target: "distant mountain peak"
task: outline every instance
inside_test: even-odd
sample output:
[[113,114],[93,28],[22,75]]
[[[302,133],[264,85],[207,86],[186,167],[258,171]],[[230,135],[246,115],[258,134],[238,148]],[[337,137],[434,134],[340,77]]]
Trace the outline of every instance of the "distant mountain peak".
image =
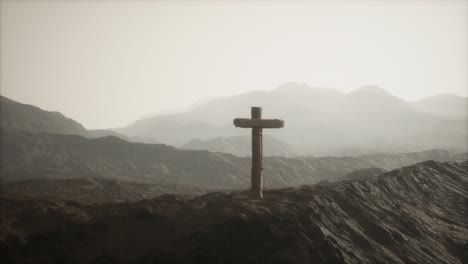
[[439,94],[424,98],[417,101],[411,102],[412,106],[416,108],[419,111],[430,114],[443,117],[458,118],[462,118],[468,116],[468,97],[465,97],[454,94],[446,94]]
[[467,100],[468,98],[468,97],[464,97],[460,95],[456,94],[446,93],[440,93],[442,94],[437,94],[427,97],[414,101],[415,103],[420,102],[435,100]]
[[368,94],[381,95],[392,96],[391,94],[384,89],[376,85],[365,85],[367,86],[363,86],[350,93],[351,94],[364,94],[362,93]]

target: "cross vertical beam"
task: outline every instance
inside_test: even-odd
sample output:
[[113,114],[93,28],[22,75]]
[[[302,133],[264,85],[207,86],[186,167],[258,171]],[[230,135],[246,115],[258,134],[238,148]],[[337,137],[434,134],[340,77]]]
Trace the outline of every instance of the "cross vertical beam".
[[[251,194],[253,198],[259,199],[263,198],[262,189],[262,169],[263,171],[262,162],[262,130],[264,129],[260,128],[254,127],[256,128],[252,128],[252,158],[251,181]],[[262,111],[262,107],[251,107],[251,120],[261,119]]]
[[262,188],[262,169],[263,171],[262,162],[263,148],[262,137],[262,132],[264,128],[282,128],[284,125],[284,121],[279,119],[261,119],[262,113],[262,107],[251,107],[251,119],[241,118],[236,118],[233,122],[236,127],[247,128],[252,128],[252,157],[251,180],[251,197],[255,199],[263,199]]

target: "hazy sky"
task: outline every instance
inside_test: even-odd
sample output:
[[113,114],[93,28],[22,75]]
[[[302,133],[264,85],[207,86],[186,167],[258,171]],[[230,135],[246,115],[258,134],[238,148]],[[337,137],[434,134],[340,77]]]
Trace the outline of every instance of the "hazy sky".
[[21,102],[33,104],[48,110],[57,110],[91,128],[103,128],[121,126],[148,113],[184,107],[204,97],[230,95],[252,90],[270,90],[287,81],[303,82],[313,86],[331,86],[344,91],[350,91],[367,84],[376,84],[396,95],[411,100],[439,93],[455,93],[466,96],[468,87],[468,1],[431,1],[427,0],[405,1],[349,1],[334,1],[217,2],[153,1],[1,1],[0,26],[1,32],[0,61],[1,65],[0,82],[1,94]]

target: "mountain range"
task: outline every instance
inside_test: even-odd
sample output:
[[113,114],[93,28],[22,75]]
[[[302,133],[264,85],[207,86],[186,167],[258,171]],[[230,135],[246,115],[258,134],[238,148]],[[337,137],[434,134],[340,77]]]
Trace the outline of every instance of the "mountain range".
[[87,136],[88,132],[83,125],[72,119],[65,116],[59,112],[53,111],[47,111],[34,106],[20,103],[12,100],[3,96],[0,96],[0,103],[1,127],[2,131],[13,131],[17,130],[24,131],[28,131],[34,133],[46,133]]
[[[17,131],[1,133],[1,153],[9,153],[1,156],[1,173],[3,181],[11,181],[37,179],[69,179],[91,177],[126,180],[143,183],[199,185],[210,189],[229,188],[248,188],[250,181],[251,158],[239,157],[230,154],[193,150],[184,150],[161,144],[146,144],[129,142],[113,136],[94,139],[89,139],[81,136],[38,133]],[[263,165],[264,171],[264,184],[267,189],[316,183],[320,181],[338,178],[354,170],[373,167],[389,170],[427,160],[448,161],[461,161],[467,159],[466,154],[444,150],[432,150],[422,152],[395,154],[366,155],[353,157],[298,157],[294,158],[276,157],[265,157]]]
[[[413,102],[406,101],[390,94],[377,86],[366,86],[347,94],[331,88],[313,87],[297,83],[286,83],[271,91],[255,91],[229,97],[219,98],[197,106],[186,112],[155,116],[137,121],[126,127],[115,129],[119,133],[128,136],[152,137],[161,142],[178,147],[183,146],[193,140],[198,140],[197,148],[211,150],[214,138],[228,138],[239,135],[248,135],[248,129],[236,129],[232,124],[233,119],[239,117],[250,117],[250,106],[263,106],[264,118],[277,118],[285,120],[285,127],[277,130],[267,130],[263,132],[290,145],[298,152],[307,155],[329,155],[338,156],[369,153],[421,151],[436,148],[453,148],[466,150],[468,146],[467,98],[454,95],[440,95]],[[219,149],[215,151],[232,152],[227,145],[225,150]],[[243,149],[248,147],[243,143]]]
[[[246,135],[202,140],[192,140],[183,146],[186,150],[162,144],[144,144],[133,141],[153,140],[145,135],[122,135],[112,130],[87,130],[81,124],[56,112],[49,112],[30,105],[25,105],[1,96],[1,151],[8,154],[1,157],[2,181],[45,179],[55,179],[93,177],[126,180],[155,184],[175,184],[202,185],[207,188],[246,188],[250,180],[250,162],[249,156],[250,136]],[[273,188],[315,183],[326,180],[337,180],[354,171],[375,167],[382,170],[389,170],[427,160],[448,161],[460,161],[467,157],[463,152],[463,145],[458,145],[459,150],[437,150],[396,153],[369,154],[370,150],[356,149],[361,153],[339,157],[329,157],[299,156],[297,149],[289,144],[265,134],[265,156],[283,156],[281,157],[265,157],[264,162],[265,187]],[[288,96],[294,99],[299,94],[316,94],[321,104],[312,106],[321,109],[329,106],[329,102],[340,96],[340,92],[330,89],[313,89],[304,85],[288,84],[272,92],[255,92],[228,99],[217,99],[209,104],[193,106],[193,110],[201,116],[215,104],[222,103],[230,112],[236,100],[245,103],[240,97],[247,101],[254,99],[272,101],[270,93],[287,101]],[[374,96],[393,103],[378,103],[375,107],[380,106],[390,113],[398,108],[405,114],[409,108],[408,103],[388,95],[385,91],[372,87],[367,87],[346,96],[349,100],[361,100],[360,93],[370,93]],[[181,119],[190,117],[193,112],[175,115],[179,120],[159,122],[162,117],[139,121],[142,125],[155,121],[159,127],[169,123],[184,127],[188,123],[179,123]],[[445,130],[463,134],[466,130],[450,127],[453,122],[460,124],[456,119],[442,119],[450,124],[444,126]],[[414,111],[415,116],[422,116],[432,120],[436,117]],[[302,100],[295,102],[305,108],[307,96],[301,96]],[[188,138],[193,134],[183,130],[178,132]],[[440,137],[448,142],[445,131]],[[169,133],[173,127],[169,125],[164,128]],[[322,99],[324,95],[329,98],[328,103]],[[226,115],[218,111],[211,114]],[[229,155],[222,152],[238,154],[238,156]],[[213,135],[219,131],[214,128]],[[243,131],[232,127],[234,131]],[[429,140],[438,134],[432,134]],[[420,134],[420,140],[425,139]]]
[[331,88],[313,87],[298,83],[286,83],[271,91],[256,91],[229,97],[218,98],[192,106],[184,112],[152,116],[135,122],[127,127],[112,129],[87,130],[79,123],[57,112],[49,112],[30,105],[22,104],[1,96],[0,101],[2,118],[1,123],[2,130],[22,130],[32,132],[81,135],[90,138],[95,138],[113,135],[132,142],[153,143],[162,143],[188,149],[197,149],[228,153],[240,156],[249,156],[250,141],[248,129],[237,129],[232,124],[232,120],[237,117],[250,117],[250,106],[263,106],[265,118],[280,118],[285,120],[286,127],[276,130],[265,130],[265,156],[281,155],[288,156],[308,155],[329,156],[343,156],[395,152],[412,152],[440,148],[468,151],[468,98],[454,95],[437,95],[417,101],[409,102],[390,94],[377,86],[366,86],[347,94]]
[[[166,117],[158,116],[136,122],[137,126],[128,129],[145,133],[128,134],[125,130],[88,130],[77,122],[57,112],[50,112],[1,97],[0,170],[0,263],[318,263],[464,263],[468,261],[466,237],[468,233],[466,207],[468,200],[468,154],[458,136],[466,134],[465,117],[454,110],[434,112],[433,103],[415,106],[374,87],[366,87],[354,93],[344,95],[330,89],[317,89],[298,85],[293,89],[288,85],[270,93],[284,93],[273,101],[267,91],[244,94],[245,106],[252,103],[253,97],[271,103],[272,110],[281,96],[285,102],[282,113],[302,113],[301,118],[289,119],[294,129],[302,126],[311,128],[313,121],[322,124],[316,131],[322,138],[311,132],[288,132],[265,135],[268,154],[263,160],[264,200],[249,198],[251,159],[248,155],[250,138],[248,130],[235,129],[230,125],[221,126],[190,118],[207,114],[214,118],[225,118],[226,112],[208,113],[215,104],[236,105],[225,98],[193,107],[191,111]],[[307,156],[298,151],[302,145],[291,145],[300,141],[315,147],[330,142],[329,152],[337,154],[351,152],[352,156]],[[447,148],[399,153],[375,153],[390,149],[399,150],[429,147],[438,140]],[[184,149],[164,144],[154,144],[153,132],[157,133],[159,142],[170,140],[185,142],[184,148],[197,148],[202,150]],[[400,138],[391,136],[385,144],[381,138],[387,128],[389,135],[405,135]],[[316,105],[307,105],[309,92],[317,96]],[[359,144],[354,141],[361,132],[360,127],[368,129]],[[351,140],[346,146],[337,143],[340,135]],[[340,97],[339,112],[334,103]],[[221,138],[215,136],[219,131],[225,131]],[[323,117],[313,111],[324,111]],[[354,116],[353,121],[342,118]],[[288,139],[291,135],[304,137]],[[238,156],[222,152],[235,152]]]
[[46,133],[72,135],[78,135],[90,138],[95,138],[109,136],[115,136],[130,141],[134,141],[150,143],[156,143],[156,141],[152,139],[141,137],[128,137],[108,129],[87,130],[83,125],[76,121],[63,115],[62,113],[55,111],[47,111],[32,105],[24,104],[17,102],[3,96],[0,96],[0,105],[1,127],[1,131],[26,131],[34,133]]
[[451,118],[455,118],[459,117],[463,118],[467,118],[468,114],[468,98],[455,95],[451,94],[441,94],[422,99],[411,103],[411,105],[420,111],[423,112],[438,116]]

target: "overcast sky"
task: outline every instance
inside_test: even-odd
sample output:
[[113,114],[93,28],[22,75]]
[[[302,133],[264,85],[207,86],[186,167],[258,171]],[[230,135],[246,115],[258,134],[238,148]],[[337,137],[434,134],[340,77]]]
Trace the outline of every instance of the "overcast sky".
[[2,95],[49,110],[57,110],[91,128],[104,128],[122,126],[149,113],[187,106],[201,98],[236,94],[252,90],[270,90],[287,81],[303,82],[313,86],[331,86],[343,91],[350,91],[367,84],[375,84],[398,96],[412,100],[439,93],[455,93],[466,97],[468,86],[468,8],[467,1],[431,1],[427,0],[405,1],[348,1],[313,1],[197,2],[172,1],[1,1],[0,26],[0,61],[1,65],[0,86]]

